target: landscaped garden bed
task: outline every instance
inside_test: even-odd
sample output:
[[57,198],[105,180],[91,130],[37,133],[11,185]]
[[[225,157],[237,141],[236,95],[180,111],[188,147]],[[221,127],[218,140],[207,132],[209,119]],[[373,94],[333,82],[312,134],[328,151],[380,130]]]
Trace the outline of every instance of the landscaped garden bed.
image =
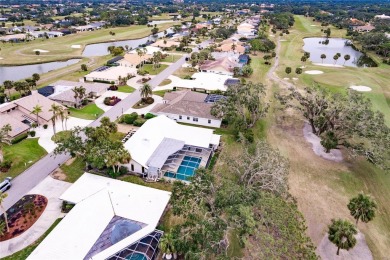
[[115,96],[111,96],[113,97],[107,97],[105,98],[103,103],[108,106],[113,106],[120,102],[121,100],[121,99]]
[[[8,233],[5,226],[4,233],[0,238],[0,241],[8,240],[18,236],[23,233],[31,227],[39,218],[44,211],[46,207],[48,202],[47,198],[41,195],[30,194],[24,196],[9,209],[7,211],[7,216],[9,228],[9,232]],[[5,221],[3,214],[0,218],[0,221]]]
[[154,103],[154,99],[151,97],[146,97],[148,98],[143,98],[135,104],[134,104],[132,108],[136,109],[140,109],[148,106]]

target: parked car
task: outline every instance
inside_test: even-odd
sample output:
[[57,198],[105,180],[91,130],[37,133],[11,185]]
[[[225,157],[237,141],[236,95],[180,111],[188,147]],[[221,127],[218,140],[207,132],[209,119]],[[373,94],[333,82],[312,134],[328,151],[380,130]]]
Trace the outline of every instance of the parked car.
[[3,182],[0,183],[0,192],[4,192],[11,188],[12,184],[11,185],[11,180],[12,178],[10,177],[6,177]]

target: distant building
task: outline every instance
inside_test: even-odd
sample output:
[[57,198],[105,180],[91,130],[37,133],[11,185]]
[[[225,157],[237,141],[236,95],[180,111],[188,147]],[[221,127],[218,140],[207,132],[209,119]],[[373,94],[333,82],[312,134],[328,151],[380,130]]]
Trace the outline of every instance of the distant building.
[[352,27],[354,31],[363,32],[369,32],[375,29],[375,26],[373,26],[369,24],[362,26],[354,26]]
[[377,15],[373,18],[380,19],[390,19],[390,16],[388,16],[384,14],[380,15]]

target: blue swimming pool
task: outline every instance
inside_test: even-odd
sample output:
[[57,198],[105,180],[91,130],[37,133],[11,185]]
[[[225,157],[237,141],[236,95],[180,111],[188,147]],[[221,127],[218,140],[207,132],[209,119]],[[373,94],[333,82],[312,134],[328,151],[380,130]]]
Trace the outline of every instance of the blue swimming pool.
[[129,260],[146,260],[148,259],[144,254],[136,252],[133,252],[135,253],[129,255],[124,259]]
[[195,170],[199,167],[201,160],[202,159],[198,157],[186,156],[185,156],[182,161],[177,171],[177,173],[170,172],[166,172],[164,176],[171,178],[176,178],[176,179],[188,181],[190,177],[194,176]]

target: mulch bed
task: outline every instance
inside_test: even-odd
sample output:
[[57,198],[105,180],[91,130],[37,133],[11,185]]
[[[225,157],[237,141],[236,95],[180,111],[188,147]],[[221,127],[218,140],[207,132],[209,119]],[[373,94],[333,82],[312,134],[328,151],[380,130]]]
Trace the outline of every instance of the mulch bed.
[[[23,233],[31,227],[39,218],[44,211],[46,207],[48,202],[47,198],[41,195],[25,195],[9,209],[7,211],[7,215],[10,231],[6,233],[6,229],[4,235],[0,237],[0,241],[4,241],[18,236]],[[3,213],[0,217],[0,221],[4,221],[4,216]]]

